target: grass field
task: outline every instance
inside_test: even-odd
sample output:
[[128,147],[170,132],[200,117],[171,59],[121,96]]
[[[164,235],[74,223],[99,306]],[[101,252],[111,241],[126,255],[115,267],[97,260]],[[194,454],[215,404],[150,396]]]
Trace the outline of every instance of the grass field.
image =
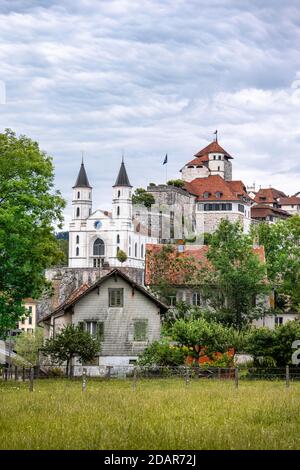
[[283,382],[241,382],[238,391],[234,387],[232,381],[213,381],[207,380],[193,381],[187,386],[179,379],[146,380],[138,382],[136,389],[133,389],[130,381],[113,380],[109,381],[88,381],[86,392],[82,392],[80,382],[60,379],[35,381],[34,392],[28,392],[28,384],[13,382],[0,382],[0,449],[180,449],[300,449],[300,383],[292,383],[288,390]]

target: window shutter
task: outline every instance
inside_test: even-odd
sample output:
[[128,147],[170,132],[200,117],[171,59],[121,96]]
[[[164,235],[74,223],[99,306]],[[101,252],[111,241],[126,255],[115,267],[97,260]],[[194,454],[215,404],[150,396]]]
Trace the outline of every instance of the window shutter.
[[97,338],[99,341],[103,341],[104,337],[104,322],[98,322],[97,325]]

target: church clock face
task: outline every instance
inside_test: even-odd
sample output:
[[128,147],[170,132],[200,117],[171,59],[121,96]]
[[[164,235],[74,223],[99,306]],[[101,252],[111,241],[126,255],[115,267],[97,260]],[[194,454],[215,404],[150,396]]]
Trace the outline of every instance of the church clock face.
[[96,221],[94,224],[95,229],[98,230],[100,229],[102,225],[101,221]]

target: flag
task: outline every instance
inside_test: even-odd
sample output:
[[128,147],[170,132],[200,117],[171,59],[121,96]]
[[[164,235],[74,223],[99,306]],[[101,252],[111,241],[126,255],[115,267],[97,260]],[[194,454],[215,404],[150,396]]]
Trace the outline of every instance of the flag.
[[216,135],[217,135],[218,131],[217,130],[213,133]]
[[167,163],[168,161],[168,156],[167,153],[163,162],[163,165]]

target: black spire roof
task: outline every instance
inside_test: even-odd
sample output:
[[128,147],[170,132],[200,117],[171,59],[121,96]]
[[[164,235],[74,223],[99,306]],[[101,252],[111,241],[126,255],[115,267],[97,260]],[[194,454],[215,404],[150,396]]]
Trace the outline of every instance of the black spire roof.
[[124,161],[122,161],[118,176],[114,186],[112,187],[121,186],[132,187],[132,186],[129,181],[125,166]]
[[87,175],[85,169],[84,164],[82,161],[81,165],[76,182],[74,186],[74,188],[77,187],[86,187],[91,188],[90,184],[89,183]]

